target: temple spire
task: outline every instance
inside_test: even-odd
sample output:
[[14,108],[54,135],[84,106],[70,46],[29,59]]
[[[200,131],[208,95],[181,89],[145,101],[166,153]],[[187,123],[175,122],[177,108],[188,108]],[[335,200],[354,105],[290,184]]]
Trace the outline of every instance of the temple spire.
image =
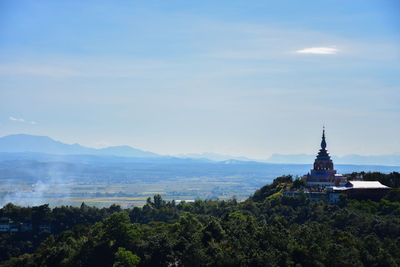
[[321,146],[318,153],[313,165],[313,168],[310,173],[302,177],[306,180],[307,186],[323,186],[321,187],[337,185],[343,185],[347,182],[345,176],[344,178],[341,174],[337,174],[336,170],[334,169],[334,165],[326,148],[325,125],[323,128]]
[[325,133],[325,126],[323,126],[323,132],[321,144],[321,147],[324,151],[326,148]]

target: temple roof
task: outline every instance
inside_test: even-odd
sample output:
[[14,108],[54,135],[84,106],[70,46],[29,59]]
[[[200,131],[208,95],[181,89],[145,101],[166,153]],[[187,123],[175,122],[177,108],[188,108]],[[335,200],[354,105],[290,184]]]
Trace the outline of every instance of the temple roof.
[[336,191],[342,191],[352,189],[389,189],[391,188],[382,184],[378,181],[349,181],[343,186],[333,186],[332,189]]
[[321,144],[321,148],[318,153],[316,160],[317,161],[327,161],[331,160],[331,159],[327,150],[326,151],[326,147],[325,132],[325,128],[323,128],[323,132]]

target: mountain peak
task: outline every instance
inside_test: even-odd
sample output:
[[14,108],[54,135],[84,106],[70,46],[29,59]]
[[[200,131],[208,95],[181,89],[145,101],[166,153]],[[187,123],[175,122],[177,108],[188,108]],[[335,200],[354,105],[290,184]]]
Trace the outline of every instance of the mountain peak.
[[24,134],[15,134],[6,136],[0,138],[0,152],[20,153],[21,152],[32,152],[62,155],[77,155],[81,154],[94,155],[106,155],[126,157],[159,157],[159,155],[151,152],[144,151],[128,146],[117,146],[98,149],[82,146],[77,143],[70,145],[55,140],[47,136],[39,136]]

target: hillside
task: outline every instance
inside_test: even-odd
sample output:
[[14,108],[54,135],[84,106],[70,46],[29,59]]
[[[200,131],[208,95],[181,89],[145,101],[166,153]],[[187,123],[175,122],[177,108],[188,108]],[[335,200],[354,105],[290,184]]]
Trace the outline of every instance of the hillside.
[[[4,233],[0,234],[2,259],[25,252],[31,253],[3,262],[3,266],[167,266],[180,266],[398,266],[400,262],[400,189],[394,189],[384,198],[379,201],[360,201],[342,198],[339,205],[330,205],[324,202],[313,202],[303,196],[289,197],[280,195],[282,187],[295,186],[290,176],[276,178],[273,183],[257,190],[253,196],[242,202],[232,199],[227,201],[213,200],[175,203],[164,201],[160,195],[149,198],[144,208],[122,209],[115,205],[105,209],[98,209],[82,204],[80,208],[64,206],[51,209],[46,205],[30,208],[17,207],[10,204],[0,210],[0,216],[6,216],[16,221],[33,221],[33,231],[39,231],[39,224],[51,225],[51,235],[47,230],[37,235],[26,233]],[[34,246],[47,237],[36,250]],[[373,174],[377,177],[386,178],[384,174]],[[394,174],[398,185],[399,174]]]

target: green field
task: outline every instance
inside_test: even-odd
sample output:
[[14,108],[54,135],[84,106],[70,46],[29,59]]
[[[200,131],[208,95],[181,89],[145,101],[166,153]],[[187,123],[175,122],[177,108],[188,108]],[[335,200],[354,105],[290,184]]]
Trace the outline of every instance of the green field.
[[[23,183],[19,184],[11,183],[4,183],[0,184],[0,193],[3,197],[3,202],[10,202],[33,206],[37,204],[50,203],[51,206],[62,205],[80,205],[83,201],[87,204],[99,207],[108,206],[112,204],[117,204],[123,207],[143,206],[147,198],[159,193],[165,200],[185,200],[208,199],[227,199],[235,197],[239,200],[247,198],[257,187],[253,185],[246,184],[245,179],[234,177],[218,178],[200,177],[186,178],[182,178],[168,179],[155,182],[115,183],[106,183],[102,182],[96,183],[55,183],[46,185]],[[268,183],[267,179],[264,181],[260,181],[259,184]]]

